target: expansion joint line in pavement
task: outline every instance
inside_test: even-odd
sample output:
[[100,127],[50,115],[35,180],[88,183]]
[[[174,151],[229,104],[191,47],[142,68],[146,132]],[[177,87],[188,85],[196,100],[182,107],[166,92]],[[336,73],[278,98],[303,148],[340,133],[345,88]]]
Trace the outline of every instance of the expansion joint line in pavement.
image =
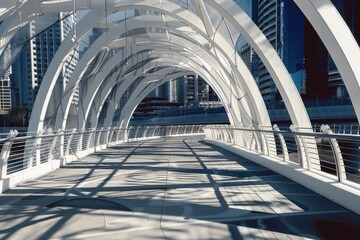
[[[164,193],[162,204],[162,206],[160,218],[160,228],[162,232],[164,239],[166,239],[165,233],[163,228],[162,226],[162,222],[164,211],[166,198],[168,182],[168,178],[170,165],[171,155],[169,154],[168,157],[168,166],[166,172],[165,182]],[[168,152],[171,153],[171,149],[170,152]]]

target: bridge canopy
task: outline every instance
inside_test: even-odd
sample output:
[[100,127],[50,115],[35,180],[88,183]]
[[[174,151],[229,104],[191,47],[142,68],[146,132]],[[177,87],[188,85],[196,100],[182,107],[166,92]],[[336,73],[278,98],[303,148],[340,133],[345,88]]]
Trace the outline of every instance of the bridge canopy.
[[[219,199],[220,186],[213,178],[214,174],[220,182],[233,181],[241,185],[247,181],[266,195],[269,188],[258,188],[254,174],[265,174],[266,181],[284,183],[284,177],[273,178],[274,171],[359,214],[360,178],[360,126],[338,129],[325,124],[315,128],[292,77],[278,53],[266,36],[245,12],[233,1],[227,0],[4,0],[0,2],[0,77],[9,73],[9,68],[21,55],[22,50],[34,49],[37,38],[57,24],[72,19],[73,24],[64,25],[68,33],[62,36],[56,52],[47,48],[42,50],[52,58],[41,78],[37,78],[36,98],[32,108],[28,131],[22,135],[11,129],[6,137],[0,138],[1,153],[0,164],[0,193],[27,181],[43,176],[74,161],[93,154],[89,159],[98,158],[98,162],[88,162],[89,174],[81,167],[76,169],[87,175],[83,180],[101,172],[101,189],[112,177],[121,177],[141,187],[147,183],[140,178],[133,180],[115,172],[122,168],[132,174],[142,167],[152,171],[152,177],[158,181],[167,180],[170,170],[180,174],[178,178],[191,183],[198,181],[186,179],[189,173],[209,178],[212,194]],[[165,83],[189,75],[201,76],[214,90],[224,106],[230,125],[197,125],[128,126],[134,111],[145,97],[155,89]],[[357,120],[360,120],[360,48],[351,31],[331,0],[293,0],[320,38],[334,62],[350,98]],[[237,50],[238,38],[243,38],[256,53],[271,78],[290,118],[291,124],[284,130],[273,123],[258,83]],[[128,158],[142,148],[146,164],[141,162],[125,166]],[[221,159],[222,152],[209,150],[217,146],[238,155],[227,160]],[[264,167],[255,169],[237,164],[246,158]],[[116,145],[132,142],[143,141],[131,151]],[[285,202],[286,208],[302,212],[305,208],[294,200],[295,205]],[[287,193],[283,193],[265,203],[278,205]],[[71,188],[84,195],[88,194],[94,200],[91,189],[81,192],[81,183]],[[170,162],[170,156],[180,158],[179,164]],[[326,200],[331,206],[329,210],[338,212],[338,207]],[[29,195],[29,199],[37,202],[37,195]],[[159,187],[165,191],[164,199],[168,190],[167,185]],[[280,190],[289,191],[289,187],[277,186]],[[67,196],[71,191],[55,192]],[[193,194],[185,194],[189,199],[193,202]],[[68,184],[63,178],[59,177],[57,181]],[[16,204],[11,195],[9,204]],[[207,168],[205,162],[210,164],[214,169]],[[74,170],[74,181],[79,181]],[[345,216],[349,211],[340,209]],[[145,109],[152,103],[144,103]],[[157,175],[163,171],[167,173],[162,176]],[[41,74],[34,70],[31,75]],[[245,194],[242,188],[238,195]],[[314,200],[314,205],[323,205]],[[29,54],[34,59],[39,56]],[[226,204],[223,209],[231,209]],[[161,169],[156,169],[159,162]]]
[[[61,44],[43,77],[32,112],[28,131],[35,132],[72,128],[127,127],[135,108],[148,93],[165,82],[185,75],[194,74],[202,76],[217,93],[224,105],[231,125],[252,128],[271,127],[271,121],[261,93],[253,76],[236,50],[236,43],[240,35],[248,42],[257,54],[271,76],[285,105],[293,125],[302,129],[311,129],[311,123],[303,102],[293,80],[281,59],[264,34],[245,12],[235,2],[228,0],[146,0],[142,1],[120,0],[78,0],[44,1],[11,0],[0,3],[0,53],[3,60],[0,70],[0,74],[4,74],[7,69],[16,58],[27,43],[40,33],[56,23],[77,15],[78,20]],[[334,60],[350,96],[358,119],[360,115],[360,69],[355,66],[360,56],[360,50],[350,30],[330,0],[294,0],[319,35]],[[11,60],[4,61],[6,53],[10,48],[12,52]],[[72,63],[74,57],[79,58],[75,67]]]

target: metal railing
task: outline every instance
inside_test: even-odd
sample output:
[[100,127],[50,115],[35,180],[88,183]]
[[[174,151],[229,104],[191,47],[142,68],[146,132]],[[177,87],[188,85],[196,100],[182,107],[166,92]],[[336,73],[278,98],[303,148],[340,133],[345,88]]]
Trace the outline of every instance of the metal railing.
[[1,156],[0,163],[0,180],[20,173],[26,171],[36,170],[35,168],[50,164],[55,161],[60,161],[60,166],[70,161],[83,157],[92,153],[98,149],[102,149],[126,141],[154,138],[164,136],[182,135],[191,134],[198,134],[203,133],[201,125],[179,125],[177,126],[133,126],[126,129],[114,128],[109,128],[82,130],[72,130],[52,132],[37,134],[33,133],[29,133],[25,136],[20,134],[15,130],[11,130],[6,137],[0,139]]
[[[257,129],[239,128],[225,125],[204,126],[204,130],[206,138],[223,142],[240,147],[252,152],[269,156],[275,160],[288,162],[295,164],[312,172],[316,172],[328,177],[335,178],[339,181],[354,186],[360,186],[360,156],[360,135],[356,134],[343,134],[333,133],[332,129],[327,125],[323,125],[315,132],[311,129],[296,128],[292,126],[289,130],[281,130],[276,126]],[[353,133],[358,131],[354,129]]]

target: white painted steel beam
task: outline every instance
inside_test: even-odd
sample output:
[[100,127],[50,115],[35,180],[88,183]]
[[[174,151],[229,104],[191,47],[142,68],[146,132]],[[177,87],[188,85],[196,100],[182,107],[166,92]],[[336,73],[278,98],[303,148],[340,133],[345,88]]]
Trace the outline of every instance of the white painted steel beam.
[[[262,115],[264,115],[263,113]],[[266,114],[265,113],[265,115],[266,115]],[[41,122],[41,121],[40,120],[40,122]]]
[[349,94],[359,123],[360,121],[360,67],[359,69],[360,51],[359,46],[346,23],[340,14],[330,0],[294,0],[295,2],[302,11],[318,34],[334,61]]
[[236,28],[247,41],[254,49],[266,67],[274,81],[280,93],[285,104],[291,119],[294,125],[298,126],[311,128],[311,123],[307,113],[306,109],[298,91],[290,75],[281,59],[266,37],[246,13],[232,1],[222,0],[212,1],[214,0],[203,0],[220,13],[221,16],[223,17]]
[[[109,72],[113,69],[112,68],[116,65],[116,63],[120,61],[123,55],[122,50],[117,54],[110,60],[109,59],[109,64],[106,64],[103,69],[98,72],[102,73],[98,75],[89,88],[89,89],[98,89],[100,84],[101,79]],[[219,81],[223,78],[218,73],[217,81],[213,82],[212,86],[215,88],[213,89],[218,89],[222,91],[226,94],[227,93],[229,93],[230,89],[228,84],[224,86],[226,86],[226,90],[225,91]],[[218,68],[216,64],[214,56],[205,56],[207,60],[208,64],[212,65],[212,69],[214,69]],[[164,43],[164,45],[159,47],[160,48],[156,50],[156,56],[159,57],[158,53],[161,49],[164,55],[169,49],[169,47],[167,43]],[[145,45],[141,47],[137,45],[136,49],[140,51],[140,52],[145,50],[149,47]],[[91,102],[87,101],[84,101],[83,105],[86,106],[91,106]],[[88,98],[95,94],[94,93],[94,92],[90,90],[88,93]],[[127,72],[126,71],[129,67],[129,65],[125,65],[127,66],[124,66],[123,72]],[[188,57],[187,58],[179,59],[179,61],[189,61]],[[175,50],[176,46],[172,42],[172,46],[170,49]],[[89,109],[89,107],[88,107],[85,114],[83,115],[87,116]],[[170,55],[177,55],[176,51],[173,53],[168,54]],[[230,101],[226,101],[223,103],[228,104],[229,102]],[[178,48],[185,45],[178,45]],[[202,50],[198,49],[197,52]],[[246,105],[246,102],[242,103]],[[161,60],[163,58],[160,58],[160,62]],[[235,105],[232,107],[236,107]],[[82,116],[82,114],[78,115]],[[163,64],[166,64],[166,60],[165,63]],[[123,88],[123,86],[120,87]],[[176,63],[171,63],[174,64]],[[108,66],[110,65],[111,67]],[[248,113],[249,115],[249,110]]]

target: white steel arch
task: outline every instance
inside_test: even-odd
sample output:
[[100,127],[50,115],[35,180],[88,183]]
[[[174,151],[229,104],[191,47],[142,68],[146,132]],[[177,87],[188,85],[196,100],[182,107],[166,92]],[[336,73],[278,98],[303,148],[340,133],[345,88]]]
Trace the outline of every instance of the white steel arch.
[[[332,4],[330,0],[295,0],[296,3],[304,13],[319,34],[332,56],[343,78],[351,98],[358,117],[359,119],[360,109],[359,97],[360,90],[359,77],[360,70],[354,65],[360,55],[360,51],[358,46],[347,26]],[[284,100],[287,104],[287,108],[295,124],[299,125],[299,119],[302,126],[309,125],[306,113],[290,79],[286,70],[273,53],[272,48],[268,46],[261,33],[251,22],[247,16],[232,1],[218,0],[220,1],[208,0],[201,1],[194,0],[193,3],[198,14],[201,18],[203,25],[203,30],[211,37],[217,38],[210,19],[217,16],[210,15],[206,7],[210,6],[244,35],[257,51],[260,56],[275,80],[283,83],[277,83]],[[17,18],[12,17],[21,11],[23,24],[32,19],[38,14],[50,12],[65,11],[72,11],[72,4],[68,2],[34,1],[32,5],[24,4],[19,5],[17,1],[13,0],[2,3],[0,5],[8,10],[0,13],[0,19],[9,19],[1,26],[2,32],[2,38],[1,45],[8,40],[13,32],[6,32],[5,30],[10,28],[15,31],[22,27]],[[184,14],[187,10],[174,3],[152,0],[148,0],[135,3],[130,1],[113,0],[109,0],[109,8],[114,7],[114,11],[121,9],[148,9],[164,13],[166,15],[174,17],[174,9],[177,10],[178,15]],[[93,14],[97,13],[97,19],[103,18],[105,12],[101,5],[98,1],[90,0],[77,0],[77,9],[94,9]],[[273,59],[276,66],[270,66]],[[292,104],[292,100],[294,100],[294,106],[288,106]],[[187,19],[182,16],[183,22]],[[43,110],[39,116],[44,115]],[[61,63],[61,58],[56,60]],[[17,28],[11,28],[14,24]],[[23,9],[26,5],[26,11]],[[48,94],[45,98],[49,98]]]
[[[187,63],[182,65],[178,65],[178,67],[190,70],[202,76],[209,81],[208,83],[215,88],[219,96],[225,103],[229,102],[228,98],[224,92],[220,90],[221,88],[214,86],[216,77],[212,76],[216,73],[214,72],[210,73],[203,69],[195,61],[179,56],[174,59],[174,55],[170,55],[170,56],[158,58],[155,63],[152,64],[155,66],[167,66],[169,63],[171,66],[175,66],[182,60],[187,60]],[[115,99],[114,103],[117,104],[129,85],[130,85],[131,81],[127,81],[123,84],[127,84],[121,89],[122,85],[119,86],[119,90]],[[114,115],[114,109],[109,109],[110,112],[106,113],[108,121],[104,121],[108,124],[104,124],[104,126],[111,126],[111,121]],[[230,122],[234,123],[239,116],[235,115],[233,112],[229,111],[229,116]],[[108,95],[104,95],[101,101],[101,106],[102,106],[107,96]],[[96,122],[95,118],[93,118],[92,122]],[[98,112],[101,110],[100,106]],[[149,79],[145,79],[146,82]],[[94,128],[97,125],[93,125]],[[219,75],[216,76],[220,77]],[[115,107],[118,105],[114,106]]]
[[[307,128],[311,128],[311,124],[304,105],[296,88],[286,68],[277,53],[263,34],[247,15],[232,1],[222,0],[219,4],[219,1],[205,0],[206,3],[211,4],[215,9],[221,13],[221,16],[225,17],[229,22],[233,24],[240,34],[244,35],[250,44],[254,48],[272,76],[276,85],[279,89],[282,97],[285,103],[291,119],[296,126],[302,126]],[[179,11],[179,6],[168,1],[164,2],[159,2],[150,0],[138,2],[133,5],[140,9],[148,9],[160,12],[175,18],[181,17],[182,21],[189,25],[190,25],[197,20],[190,21],[192,15],[188,13],[184,17],[182,13],[187,13],[186,9]],[[123,6],[128,7],[127,2],[117,4],[118,7]],[[221,37],[220,34],[213,38]],[[233,16],[235,13],[236,21]],[[259,89],[253,89],[254,91]]]
[[[168,65],[175,66],[193,71],[206,78],[211,80],[210,83],[217,91],[221,99],[223,99],[225,103],[229,102],[228,98],[225,93],[220,86],[216,87],[212,84],[216,84],[215,78],[221,78],[220,75],[213,71],[211,73],[202,68],[196,61],[190,59],[183,56],[177,56],[176,59],[174,54],[171,54],[165,57],[156,53],[160,57],[149,62],[145,67],[168,66]],[[133,79],[137,77],[143,75],[140,73],[132,78],[127,78],[118,86],[119,90],[116,97],[114,101],[117,105],[122,95],[127,89],[130,85]],[[101,98],[99,100],[101,103],[99,109],[96,111],[101,111],[101,107],[103,104],[106,98],[110,92],[111,87],[114,82],[108,81],[106,89],[106,94],[101,94]],[[114,111],[110,111],[107,115],[111,121]],[[95,123],[97,118],[92,117],[91,123]],[[180,65],[179,62],[188,62]],[[237,116],[229,117],[231,119]],[[213,77],[214,73],[216,77]],[[97,126],[95,124],[93,127]]]
[[354,37],[344,20],[330,0],[294,0],[294,1],[305,15],[316,31],[330,54],[336,65],[342,78],[351,99],[358,120],[360,123],[360,69],[358,63],[360,59],[360,48]]
[[[101,47],[98,45],[94,46],[96,47],[92,47],[92,49],[94,52],[99,51]],[[89,59],[89,57],[90,59],[92,55],[91,54],[87,54],[88,59],[84,60],[83,62],[84,62],[88,63]],[[100,37],[99,38],[96,42],[100,42],[103,40]],[[68,103],[70,100],[70,94],[68,99],[67,97],[66,100]],[[245,66],[243,63],[243,69],[248,70]],[[67,85],[71,87],[68,88],[70,89],[74,87],[71,85]],[[84,73],[84,70],[81,66],[80,70],[81,68]],[[92,54],[95,55],[95,53]],[[259,113],[258,116],[260,115]],[[76,84],[75,82],[74,84]],[[64,128],[64,125],[63,126]]]
[[289,73],[275,50],[265,36],[246,13],[234,3],[231,1],[221,0],[217,1],[205,0],[205,2],[211,6],[232,24],[242,35],[254,49],[266,67],[273,79],[285,104],[293,124],[311,129],[311,123],[302,100]]
[[[133,89],[131,96],[123,108],[117,123],[118,126],[126,127],[133,112],[140,101],[145,96],[169,77],[174,77],[189,71],[198,72],[214,85],[225,103],[231,103],[233,95],[226,96],[226,91],[230,88],[220,88],[238,80],[241,85],[234,89],[238,95],[242,93],[250,95],[243,99],[249,105],[252,115],[256,116],[264,123],[270,122],[266,108],[253,78],[237,54],[234,50],[234,39],[242,34],[256,51],[272,77],[285,103],[293,124],[306,128],[311,131],[311,123],[303,103],[286,68],[277,54],[264,35],[251,20],[232,0],[191,0],[194,9],[187,9],[173,2],[164,0],[146,0],[142,1],[124,0],[108,0],[110,12],[138,9],[154,11],[161,14],[158,18],[163,19],[163,23],[157,20],[155,26],[161,26],[165,31],[160,38],[156,38],[147,32],[150,48],[156,57],[152,63],[166,67],[167,74],[158,77],[159,71],[144,74],[145,78]],[[352,100],[358,120],[360,120],[360,70],[356,64],[360,58],[360,51],[359,47],[345,23],[330,0],[294,0],[318,33],[334,60],[337,66]],[[72,11],[72,2],[69,0],[51,1],[36,0],[32,1],[9,0],[0,2],[0,8],[5,6],[7,10],[0,13],[0,20],[2,24],[0,28],[0,53],[19,29],[26,23],[42,14],[63,11]],[[67,57],[78,42],[72,42],[70,36],[64,42],[59,53],[55,57],[41,87],[32,116],[29,130],[39,131],[43,126],[44,118],[53,89],[60,70]],[[125,38],[114,31],[106,29],[107,33],[100,36],[85,54],[69,84],[66,90],[71,90],[80,82],[84,81],[83,74],[99,53],[106,58],[110,50],[119,46]],[[78,36],[82,36],[92,27],[104,28],[103,20],[107,11],[103,7],[103,3],[98,0],[77,0],[77,9],[93,9],[78,26],[79,32]],[[180,44],[176,45],[171,43],[170,38],[175,38],[169,30],[174,32],[183,27],[190,29],[205,38],[209,45],[205,44],[198,39],[193,41],[189,38],[181,43],[191,43],[199,47],[200,53],[191,52],[191,56],[187,56],[178,51]],[[112,88],[116,87],[111,81],[107,86],[107,96],[96,95],[100,90],[95,88],[86,98],[85,102],[90,103],[99,100],[101,109]],[[56,126],[64,127],[67,118],[71,100],[71,94],[65,95],[63,101],[65,108],[64,113],[58,112]],[[320,166],[318,157],[314,157],[316,164],[312,167],[308,156],[318,154],[306,153],[306,157],[301,157],[302,167],[319,170]],[[224,34],[215,28],[216,23],[230,25],[231,30]],[[206,61],[206,55],[215,58],[209,69],[195,61]],[[307,143],[314,143],[316,149],[316,141],[304,140],[300,137],[299,151],[306,150]],[[232,119],[240,118],[242,113],[236,112],[242,108],[238,104],[238,109],[229,111]],[[136,29],[147,25],[142,23],[146,17],[140,16],[137,25],[133,25],[131,29]],[[178,27],[169,26],[168,17],[180,23]],[[170,74],[172,66],[180,68],[185,72]],[[95,125],[98,120],[100,112],[91,111]],[[131,84],[132,78],[120,75],[119,77],[126,78],[127,84],[123,91]],[[111,117],[117,107],[116,103],[108,109]],[[104,84],[105,74],[95,79],[100,84]],[[35,146],[41,142],[41,138],[35,144],[33,150],[35,154],[41,153]],[[114,70],[116,66],[101,69],[109,73]],[[106,120],[106,127],[112,124],[110,117]],[[116,58],[103,62],[104,67]],[[92,110],[90,105],[86,110],[87,114]],[[109,24],[110,28],[116,28],[116,25]],[[131,33],[126,28],[122,33]],[[167,42],[165,36],[167,37],[169,47],[165,48]],[[186,60],[183,64],[179,63],[182,59]],[[233,125],[239,122],[232,120]],[[134,39],[141,35],[133,35]],[[86,122],[87,116],[81,121]],[[220,70],[214,71],[217,66]],[[160,62],[166,60],[166,64]],[[149,69],[153,69],[149,63]],[[180,36],[184,34],[179,31]],[[123,94],[118,94],[117,98]]]
[[[122,53],[120,52],[110,60],[109,61],[110,64],[107,64],[103,67],[107,69],[108,70],[101,70],[102,75],[97,76],[98,80],[93,81],[92,85],[94,85],[94,89],[95,88],[99,86],[99,82],[103,76],[107,74],[107,72],[111,71],[112,67],[108,67],[108,65],[112,66],[116,64],[115,63],[119,61],[122,56]],[[90,106],[91,104],[90,102],[86,101],[84,102],[85,106]],[[140,48],[140,52],[141,51],[148,48],[145,46]],[[209,56],[207,57],[208,63],[212,61],[210,61],[211,56]],[[89,94],[88,98],[92,96],[93,94],[93,92],[89,92]],[[163,49],[169,48],[169,46],[165,45],[164,45]],[[221,85],[214,87],[216,89],[221,88]],[[85,114],[84,114],[86,117],[89,109],[87,109]],[[220,79],[222,78],[219,74],[217,78]],[[228,92],[229,92],[229,86],[227,85],[228,90],[224,90]],[[183,61],[190,61],[187,59],[183,59]],[[176,55],[176,53],[171,53],[171,55]],[[124,66],[127,68],[128,68],[128,66]],[[171,48],[174,48],[175,44],[174,46]],[[213,68],[214,70],[214,66],[213,64]],[[215,81],[214,85],[216,83]],[[91,85],[90,88],[92,88]],[[237,106],[232,106],[235,107]]]

